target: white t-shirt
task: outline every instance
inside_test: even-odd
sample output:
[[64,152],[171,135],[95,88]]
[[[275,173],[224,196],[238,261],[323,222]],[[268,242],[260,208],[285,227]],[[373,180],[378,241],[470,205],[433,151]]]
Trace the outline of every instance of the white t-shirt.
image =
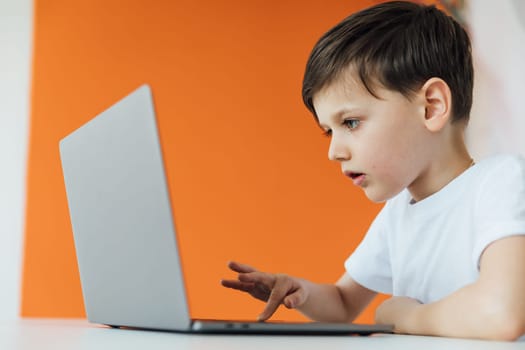
[[469,168],[439,191],[419,202],[412,205],[410,193],[406,190],[387,202],[372,224],[362,242],[345,263],[346,271],[355,281],[369,289],[382,293],[414,298],[423,303],[434,302],[477,280],[479,273],[479,260],[484,249],[494,241],[508,236],[525,234],[525,159],[519,156],[499,155],[482,161]]

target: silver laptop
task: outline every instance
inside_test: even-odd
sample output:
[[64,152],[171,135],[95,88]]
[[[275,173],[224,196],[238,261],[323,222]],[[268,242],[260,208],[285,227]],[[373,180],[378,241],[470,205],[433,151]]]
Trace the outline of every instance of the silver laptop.
[[367,334],[392,331],[391,326],[345,324],[222,321],[214,320],[194,320],[190,318],[173,217],[156,122],[151,91],[148,85],[143,85],[133,92],[60,141],[60,153],[84,301],[87,317],[90,322],[120,327],[187,332],[224,333],[307,334]]

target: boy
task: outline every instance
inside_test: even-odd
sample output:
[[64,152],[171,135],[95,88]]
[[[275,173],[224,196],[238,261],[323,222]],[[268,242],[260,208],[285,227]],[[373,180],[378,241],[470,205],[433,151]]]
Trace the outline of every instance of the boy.
[[496,156],[475,164],[467,150],[463,138],[472,102],[473,72],[469,37],[458,23],[434,7],[407,2],[389,2],[366,9],[347,18],[324,35],[315,46],[307,63],[303,84],[303,100],[330,140],[328,157],[341,164],[342,172],[374,202],[387,201],[357,249],[345,262],[346,272],[335,285],[318,284],[286,275],[260,272],[246,265],[232,262],[228,266],[238,274],[238,279],[221,281],[224,286],[246,292],[267,303],[259,318],[264,321],[272,315],[280,304],[298,310],[313,320],[335,322],[352,322],[378,292],[394,295],[376,309],[376,322],[394,324],[396,332],[415,334],[509,340],[518,339],[525,331],[525,161],[517,156]]

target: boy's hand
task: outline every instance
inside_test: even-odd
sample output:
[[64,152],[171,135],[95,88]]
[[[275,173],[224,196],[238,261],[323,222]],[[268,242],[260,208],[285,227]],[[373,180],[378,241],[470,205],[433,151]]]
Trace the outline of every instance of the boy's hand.
[[381,304],[376,310],[375,321],[380,324],[393,324],[396,332],[404,333],[405,328],[405,323],[409,322],[413,319],[413,315],[422,304],[415,299],[407,297],[392,297]]
[[222,280],[221,283],[224,287],[230,288],[246,292],[255,298],[267,303],[263,311],[258,317],[258,321],[264,321],[271,317],[278,308],[280,304],[284,304],[288,308],[295,308],[301,306],[306,300],[307,294],[301,283],[298,279],[282,274],[271,274],[258,271],[254,268],[247,265],[234,262],[229,262],[228,267],[232,270],[238,273],[238,280]]

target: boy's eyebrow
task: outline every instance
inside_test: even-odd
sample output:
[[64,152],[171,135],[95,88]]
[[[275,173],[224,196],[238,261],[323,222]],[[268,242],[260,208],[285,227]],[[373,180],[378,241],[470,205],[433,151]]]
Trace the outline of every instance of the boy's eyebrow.
[[342,114],[349,113],[360,113],[362,110],[362,108],[356,107],[342,107],[341,109],[334,113],[334,116],[338,117],[339,116]]

